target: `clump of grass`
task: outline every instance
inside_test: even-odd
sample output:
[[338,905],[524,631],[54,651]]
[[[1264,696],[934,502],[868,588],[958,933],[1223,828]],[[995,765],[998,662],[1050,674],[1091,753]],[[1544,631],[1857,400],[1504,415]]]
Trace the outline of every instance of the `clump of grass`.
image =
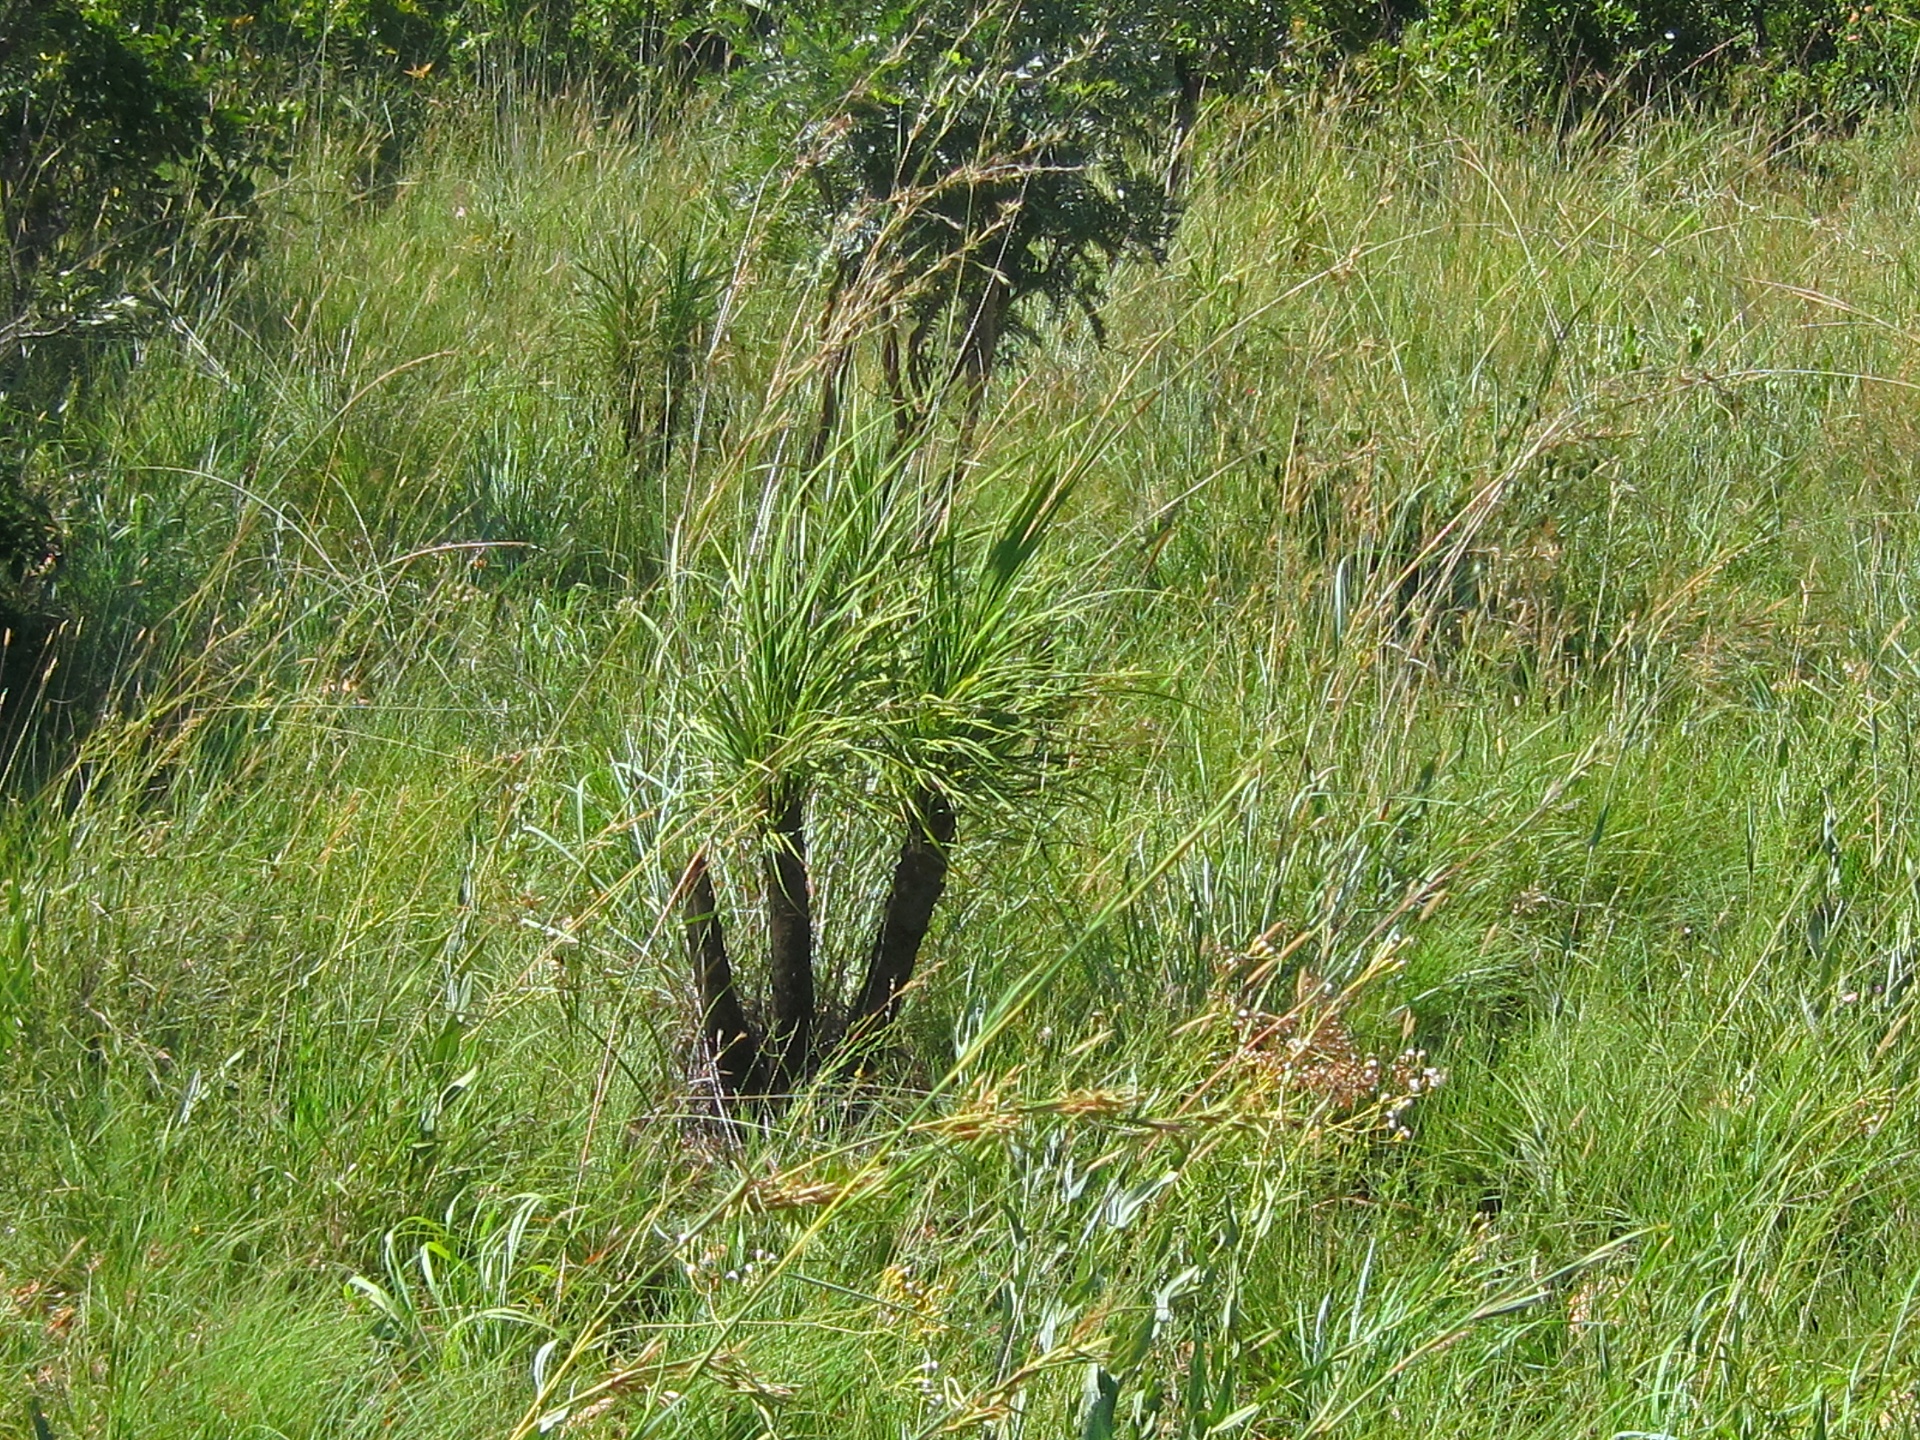
[[687,233],[663,244],[624,232],[606,242],[605,255],[582,265],[584,318],[590,354],[612,398],[628,453],[643,479],[656,479],[672,459],[675,444],[701,407],[727,272],[714,257],[712,244]]

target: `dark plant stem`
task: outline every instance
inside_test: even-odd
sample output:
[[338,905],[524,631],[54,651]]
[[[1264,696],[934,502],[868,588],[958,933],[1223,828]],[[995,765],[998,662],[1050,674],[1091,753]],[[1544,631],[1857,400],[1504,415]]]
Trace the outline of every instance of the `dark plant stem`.
[[906,386],[899,322],[890,317],[883,327],[881,356],[883,369],[892,406],[897,449],[904,451],[917,427],[917,416]]
[[836,270],[821,319],[822,347],[820,408],[814,431],[805,453],[805,467],[810,470],[816,468],[824,458],[838,427],[844,379],[850,357],[848,345],[836,334],[840,307],[844,294],[853,277],[849,264],[843,260]]
[[715,893],[705,851],[695,854],[681,882],[682,910],[689,952],[695,973],[701,1010],[701,1031],[716,1069],[723,1106],[761,1090],[759,1047],[740,1000],[718,915]]
[[645,446],[645,462],[649,474],[660,474],[667,469],[681,424],[686,394],[691,385],[693,370],[692,357],[681,347],[668,356],[658,413]]
[[954,462],[943,494],[939,495],[927,520],[928,534],[935,530],[957,491],[971,458],[991,372],[1006,323],[1012,289],[997,272],[989,278],[971,316],[956,360],[955,375],[963,392],[962,409]]
[[951,846],[956,832],[956,816],[948,797],[930,786],[919,790],[907,807],[906,830],[869,957],[865,978],[857,998],[848,1031],[849,1040],[856,1042],[870,1038],[897,1016],[901,992],[911,979],[935,909],[946,884]]
[[1178,202],[1184,197],[1189,177],[1192,134],[1197,123],[1205,76],[1188,55],[1176,53],[1174,64],[1177,86],[1173,118],[1172,144],[1166,179],[1166,194],[1170,201]]
[[967,423],[970,430],[977,417],[1005,326],[1012,290],[1003,277],[995,273],[988,278],[972,313],[960,347],[958,370],[966,393]]
[[822,366],[820,408],[813,435],[806,450],[805,465],[808,470],[816,469],[825,457],[838,427],[844,378],[849,357],[844,349],[836,349],[827,358]]
[[770,1057],[770,1091],[788,1093],[809,1076],[815,997],[812,963],[813,925],[806,853],[804,790],[789,786],[771,808],[774,819],[771,844],[766,863],[766,911],[771,979],[771,1023],[766,1041]]

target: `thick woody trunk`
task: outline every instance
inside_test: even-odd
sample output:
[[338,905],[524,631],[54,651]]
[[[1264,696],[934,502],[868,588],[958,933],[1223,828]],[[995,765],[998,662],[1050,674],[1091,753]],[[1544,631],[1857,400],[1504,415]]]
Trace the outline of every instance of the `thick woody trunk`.
[[766,862],[766,911],[771,979],[771,1021],[767,1037],[770,1092],[789,1092],[809,1076],[815,1004],[813,969],[813,925],[806,854],[804,792],[795,789],[782,794],[773,808],[774,820],[771,847]]
[[758,1046],[741,1004],[717,912],[715,891],[704,851],[695,855],[681,883],[683,921],[701,1007],[701,1033],[715,1068],[723,1106],[730,1108],[734,1101],[760,1090]]
[[898,1011],[901,993],[912,977],[920,951],[947,879],[950,851],[956,829],[956,817],[948,798],[934,789],[921,790],[909,808],[906,831],[869,956],[865,979],[855,1004],[848,1035],[855,1042],[866,1039],[892,1021]]

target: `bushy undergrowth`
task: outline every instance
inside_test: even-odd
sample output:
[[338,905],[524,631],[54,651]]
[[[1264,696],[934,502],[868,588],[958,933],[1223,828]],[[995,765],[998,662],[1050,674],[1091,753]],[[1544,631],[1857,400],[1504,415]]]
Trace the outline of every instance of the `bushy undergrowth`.
[[[700,98],[676,122],[621,128],[560,104],[445,116],[377,202],[356,184],[354,148],[316,143],[263,203],[264,234],[230,281],[114,360],[27,465],[70,537],[61,597],[101,637],[121,690],[47,786],[17,785],[0,829],[0,1352],[11,1376],[0,1432],[34,1436],[1905,1435],[1920,1426],[1914,1007],[1915,391],[1919,142],[1906,118],[1782,155],[1774,131],[1651,116],[1606,139],[1519,132],[1485,109],[1330,103],[1221,111],[1196,142],[1187,213],[1165,267],[1121,262],[1096,337],[1074,312],[1047,316],[995,372],[977,413],[898,430],[879,349],[850,350],[841,420],[816,467],[800,463],[821,411],[820,266],[740,175],[724,101]],[[704,845],[749,997],[767,984],[756,776],[799,763],[789,731],[727,770],[713,732],[745,670],[773,541],[869,452],[886,456],[904,567],[980,544],[1041,474],[1072,487],[1022,580],[1045,629],[1020,632],[1018,673],[1062,703],[998,706],[1021,766],[964,792],[946,893],[888,1042],[766,1123],[724,1120],[705,1085],[676,882]],[[869,567],[873,585],[780,644],[848,648],[856,682],[809,692],[806,811],[822,997],[851,1004],[899,836],[891,763],[948,711],[901,716],[934,573]]]

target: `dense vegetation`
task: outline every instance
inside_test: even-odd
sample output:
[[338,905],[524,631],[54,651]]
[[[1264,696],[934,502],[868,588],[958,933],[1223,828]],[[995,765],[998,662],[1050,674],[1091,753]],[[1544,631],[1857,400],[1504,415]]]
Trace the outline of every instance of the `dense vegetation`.
[[10,255],[0,332],[5,810],[0,811],[0,1436],[1904,1436],[1920,1431],[1920,1067],[1915,1064],[1920,538],[1920,132],[1905,105],[1915,17],[1897,8],[1745,5],[871,7],[139,6],[0,0],[0,204]]

